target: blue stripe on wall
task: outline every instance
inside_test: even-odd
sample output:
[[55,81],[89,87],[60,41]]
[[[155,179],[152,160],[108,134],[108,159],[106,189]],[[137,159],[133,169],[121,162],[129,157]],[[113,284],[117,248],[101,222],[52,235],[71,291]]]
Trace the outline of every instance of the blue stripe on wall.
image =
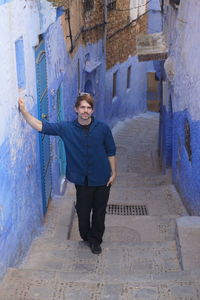
[[2,5],[6,3],[13,1],[11,0],[0,0],[0,5]]
[[25,78],[25,68],[24,51],[24,46],[23,39],[21,36],[15,43],[16,61],[17,70],[17,74],[18,88],[25,88],[25,83],[26,85]]

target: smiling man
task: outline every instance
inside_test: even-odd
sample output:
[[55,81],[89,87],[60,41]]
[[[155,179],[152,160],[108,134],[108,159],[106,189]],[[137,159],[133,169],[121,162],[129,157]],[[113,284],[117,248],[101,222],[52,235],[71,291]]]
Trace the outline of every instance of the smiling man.
[[66,178],[75,184],[76,190],[76,208],[78,217],[80,237],[85,241],[88,241],[92,252],[95,254],[101,254],[101,247],[102,239],[105,228],[105,220],[106,208],[109,196],[110,188],[116,177],[116,166],[115,157],[116,149],[113,137],[110,128],[104,123],[97,120],[92,116],[94,109],[94,99],[90,94],[84,93],[77,97],[75,105],[75,110],[77,114],[77,119],[68,123],[64,121],[56,123],[42,122],[34,117],[26,111],[25,105],[22,98],[19,99],[19,108],[26,121],[35,129],[44,134],[58,136],[60,136],[64,142],[67,162]]

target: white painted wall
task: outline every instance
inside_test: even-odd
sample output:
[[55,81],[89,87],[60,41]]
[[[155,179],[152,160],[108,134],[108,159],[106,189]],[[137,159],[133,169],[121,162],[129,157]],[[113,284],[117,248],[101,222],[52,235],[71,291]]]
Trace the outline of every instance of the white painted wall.
[[139,0],[139,16],[143,15],[146,11],[146,4],[147,0]]
[[139,0],[131,0],[130,3],[130,20],[135,20],[138,16],[138,8]]
[[200,69],[199,48],[200,8],[200,4],[199,0],[192,0],[188,1],[181,1],[178,10],[176,11],[169,5],[166,23],[168,24],[168,42],[170,46],[170,58],[173,63],[174,76],[172,83],[174,93],[173,110],[177,112],[187,110],[189,111],[193,120],[200,120],[200,103],[199,99],[200,91]]
[[[1,85],[0,92],[0,125],[1,129],[0,134],[0,146],[2,143],[5,136],[7,136],[10,129],[8,125],[8,121],[14,109],[17,114],[17,101],[19,94],[17,83],[15,48],[15,41],[21,36],[23,36],[24,44],[26,83],[26,88],[23,94],[29,94],[36,98],[35,73],[34,48],[38,42],[38,35],[45,32],[51,23],[55,22],[56,16],[56,9],[48,2],[44,0],[39,1],[35,0],[26,1],[24,0],[14,0],[6,4],[0,6],[0,59],[1,63],[0,74]],[[32,100],[29,100],[28,106],[31,108],[33,104]],[[12,121],[10,120],[10,126]]]
[[137,19],[137,17],[141,16],[142,15],[146,12],[146,6],[147,0],[130,0],[130,19],[131,21]]

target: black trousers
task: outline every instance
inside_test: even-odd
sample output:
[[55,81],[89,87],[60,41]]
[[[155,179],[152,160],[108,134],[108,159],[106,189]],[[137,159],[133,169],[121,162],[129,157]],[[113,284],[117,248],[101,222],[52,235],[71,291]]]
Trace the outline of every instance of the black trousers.
[[96,244],[101,244],[103,235],[105,230],[105,217],[107,204],[110,190],[110,185],[109,187],[105,186],[107,185],[94,187],[90,186],[85,186],[75,185],[76,189],[76,195],[77,199],[76,204],[76,209],[78,217],[79,229],[80,235],[82,239],[91,243]]

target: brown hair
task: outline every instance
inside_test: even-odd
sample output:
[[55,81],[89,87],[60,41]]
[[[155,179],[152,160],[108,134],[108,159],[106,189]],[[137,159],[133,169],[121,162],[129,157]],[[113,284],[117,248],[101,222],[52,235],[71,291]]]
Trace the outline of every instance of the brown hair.
[[77,98],[75,104],[75,106],[77,109],[80,105],[82,101],[86,101],[90,106],[91,104],[91,106],[93,110],[94,104],[94,99],[92,95],[88,93],[81,93]]

